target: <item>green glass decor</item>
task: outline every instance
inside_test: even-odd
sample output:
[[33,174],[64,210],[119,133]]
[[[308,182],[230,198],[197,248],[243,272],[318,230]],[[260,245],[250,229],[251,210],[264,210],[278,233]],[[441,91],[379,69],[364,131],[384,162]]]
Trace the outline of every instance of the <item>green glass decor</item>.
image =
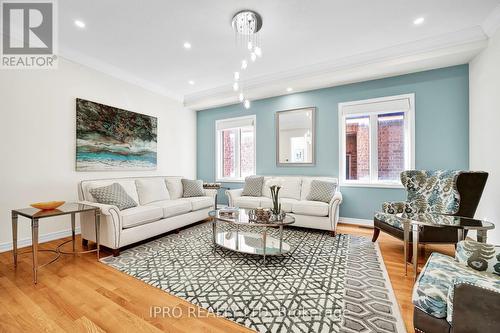
[[279,191],[281,187],[276,185],[274,185],[270,187],[272,203],[273,203],[273,207],[272,210],[273,214],[278,215],[281,213],[281,203],[279,203]]

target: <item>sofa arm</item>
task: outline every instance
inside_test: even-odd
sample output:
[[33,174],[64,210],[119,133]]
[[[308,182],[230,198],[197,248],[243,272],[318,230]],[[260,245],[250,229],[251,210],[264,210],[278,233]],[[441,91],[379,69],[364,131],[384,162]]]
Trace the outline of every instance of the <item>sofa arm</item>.
[[234,205],[235,199],[241,197],[243,191],[242,187],[241,189],[238,189],[226,190],[225,193],[228,198],[228,205],[231,207],[235,206]]
[[454,333],[477,332],[497,332],[500,325],[500,295],[500,280],[495,278],[493,274],[491,278],[483,278],[475,276],[458,277],[452,283],[448,291],[447,302],[447,321],[452,324]]
[[471,240],[467,240],[458,242],[457,245],[455,255],[455,259],[459,262],[470,267],[471,268],[479,271],[483,271],[500,275],[500,246],[496,246],[478,242]]
[[[79,201],[78,203],[100,208],[101,213],[100,226],[100,238],[101,244],[110,248],[115,249],[120,247],[120,235],[122,228],[122,224],[121,215],[119,209],[115,206],[86,201]],[[80,214],[81,234],[83,239],[95,241],[95,227],[94,214],[89,212]]]
[[118,207],[111,205],[103,204],[94,202],[86,201],[78,201],[79,204],[82,204],[95,207],[100,208],[101,212],[101,214],[110,216],[114,214],[119,218],[119,216],[120,216]]
[[382,211],[385,213],[394,214],[403,213],[405,210],[406,206],[406,202],[384,202],[382,205]]
[[338,223],[339,217],[339,207],[343,200],[343,197],[340,191],[336,191],[329,203],[329,216],[331,224],[331,231],[335,232]]

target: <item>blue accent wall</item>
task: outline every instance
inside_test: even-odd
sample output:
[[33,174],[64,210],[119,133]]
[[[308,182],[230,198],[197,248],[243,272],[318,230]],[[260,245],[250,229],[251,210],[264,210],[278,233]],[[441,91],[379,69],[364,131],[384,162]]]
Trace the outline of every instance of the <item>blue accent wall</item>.
[[[263,175],[317,175],[339,177],[339,148],[338,103],[400,94],[415,93],[415,111],[416,125],[415,159],[417,169],[467,169],[469,162],[469,103],[468,64],[451,67],[328,88],[321,89],[253,101],[249,110],[238,104],[201,111],[197,113],[197,178],[209,181],[215,181],[215,120],[253,114],[256,114],[257,147],[256,173]],[[308,106],[316,106],[316,165],[311,167],[277,167],[275,160],[275,112],[277,111]],[[405,199],[405,191],[401,189],[393,189],[358,187],[342,187],[341,191],[344,197],[340,212],[341,217],[370,219],[384,201]],[[224,183],[226,187],[237,188],[243,187],[240,183]],[[219,197],[219,202],[225,202],[226,198],[221,190]]]

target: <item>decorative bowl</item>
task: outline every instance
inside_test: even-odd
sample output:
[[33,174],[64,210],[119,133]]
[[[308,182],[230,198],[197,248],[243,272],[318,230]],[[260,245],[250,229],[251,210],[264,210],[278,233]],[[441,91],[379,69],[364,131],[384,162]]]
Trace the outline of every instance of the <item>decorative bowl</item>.
[[271,217],[272,213],[271,210],[262,208],[257,208],[249,211],[249,218],[251,221],[260,222],[268,222]]
[[52,201],[48,202],[41,202],[30,204],[31,207],[36,208],[42,210],[53,210],[59,207],[65,203],[65,201]]

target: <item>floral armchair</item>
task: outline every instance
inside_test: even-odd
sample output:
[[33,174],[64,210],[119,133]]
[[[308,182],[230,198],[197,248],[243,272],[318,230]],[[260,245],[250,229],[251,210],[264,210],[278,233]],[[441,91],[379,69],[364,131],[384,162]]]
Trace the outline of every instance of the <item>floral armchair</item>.
[[[382,212],[376,213],[374,217],[374,232],[372,241],[376,241],[381,230],[402,240],[405,238],[401,218],[395,215],[400,213],[403,218],[416,214],[430,213],[452,215],[473,218],[488,177],[487,172],[479,172],[448,170],[409,170],[401,173],[401,181],[407,192],[407,200],[403,202],[385,202],[382,206]],[[423,227],[419,234],[420,243],[451,243],[456,244],[458,239],[457,228],[441,228]]]
[[468,240],[459,242],[456,249],[455,258],[437,253],[432,253],[414,286],[412,300],[415,308],[414,315],[414,325],[416,332],[437,333],[445,332],[462,333],[479,333],[500,332],[500,247]]

